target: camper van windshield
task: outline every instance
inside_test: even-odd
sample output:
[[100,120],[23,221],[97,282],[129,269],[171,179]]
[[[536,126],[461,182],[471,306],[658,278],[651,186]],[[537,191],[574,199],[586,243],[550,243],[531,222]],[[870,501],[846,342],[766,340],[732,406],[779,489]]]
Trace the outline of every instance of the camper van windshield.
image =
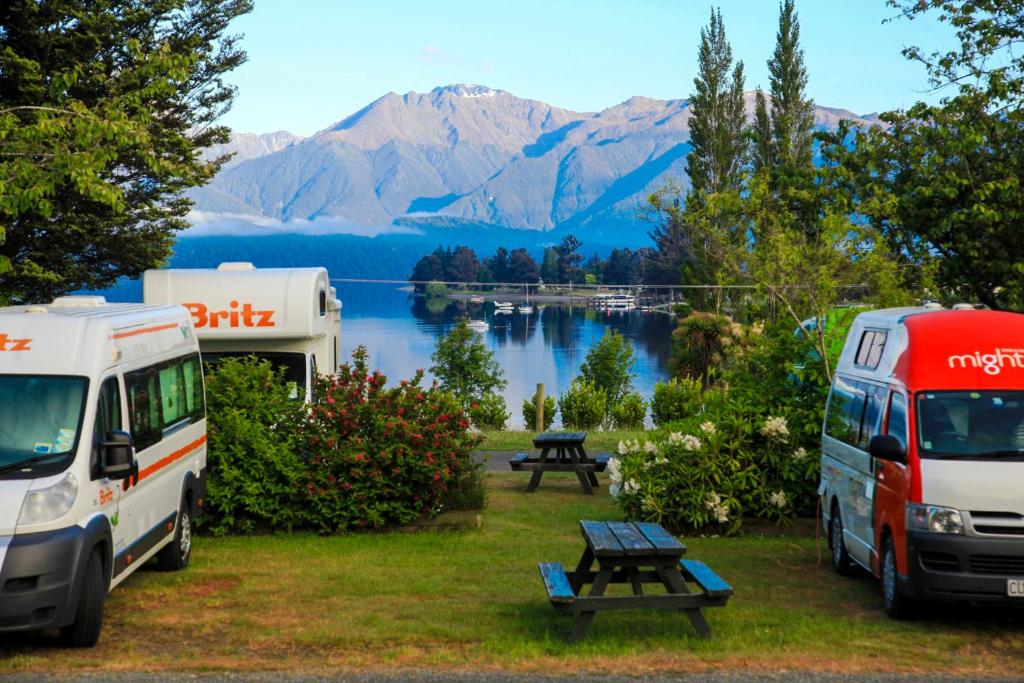
[[918,443],[920,455],[925,458],[1010,459],[1024,459],[1024,391],[947,391],[943,392],[920,392],[917,396]]
[[305,354],[301,353],[275,352],[202,352],[202,359],[213,368],[224,358],[246,358],[252,356],[269,361],[275,366],[275,370],[283,371],[283,379],[289,390],[289,397],[296,400],[304,400],[306,387],[306,374],[307,360]]
[[77,442],[84,408],[88,382],[85,378],[17,375],[0,375],[0,467],[33,458],[40,462],[53,462],[46,455],[58,456],[72,452]]

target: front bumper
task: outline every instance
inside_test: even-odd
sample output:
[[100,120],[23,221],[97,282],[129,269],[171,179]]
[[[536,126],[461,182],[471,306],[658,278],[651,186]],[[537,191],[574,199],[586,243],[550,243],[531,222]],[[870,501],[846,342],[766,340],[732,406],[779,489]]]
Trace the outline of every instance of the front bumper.
[[0,573],[0,632],[41,629],[63,626],[73,622],[77,605],[76,591],[80,584],[78,580],[88,537],[87,530],[75,526],[54,531],[12,536]]
[[907,532],[907,575],[901,582],[901,591],[916,599],[937,601],[1001,602],[1024,606],[1024,598],[1012,598],[1007,595],[1007,580],[1011,578],[1024,578],[1024,538],[993,538],[921,532]]

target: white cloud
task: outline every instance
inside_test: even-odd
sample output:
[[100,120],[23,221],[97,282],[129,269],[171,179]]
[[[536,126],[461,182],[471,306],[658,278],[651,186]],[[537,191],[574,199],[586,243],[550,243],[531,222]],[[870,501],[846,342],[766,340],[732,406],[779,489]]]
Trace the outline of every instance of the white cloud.
[[329,217],[310,220],[296,220],[284,221],[260,215],[213,213],[193,210],[185,217],[192,226],[184,232],[190,236],[231,235],[233,236],[246,235],[251,236],[290,233],[314,235],[343,234],[371,237],[389,234],[398,234],[421,235],[422,231],[413,227],[388,224],[376,225],[360,225]]

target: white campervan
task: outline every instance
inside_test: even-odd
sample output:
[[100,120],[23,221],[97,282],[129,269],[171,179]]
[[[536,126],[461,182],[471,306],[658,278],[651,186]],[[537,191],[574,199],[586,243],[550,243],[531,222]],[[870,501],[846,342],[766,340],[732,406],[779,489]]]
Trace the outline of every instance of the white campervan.
[[0,632],[58,627],[69,644],[88,647],[98,639],[106,593],[154,555],[164,569],[181,569],[189,563],[193,514],[203,501],[206,464],[206,425],[202,370],[190,314],[180,307],[106,303],[102,296],[61,297],[50,304],[0,308]]
[[341,304],[324,268],[279,268],[257,269],[250,263],[223,263],[216,269],[174,269],[145,271],[143,278],[143,301],[148,304],[175,304],[185,306],[191,313],[204,360],[215,363],[222,358],[253,355],[267,360],[284,369],[285,378],[293,388],[294,397],[310,400],[313,380],[318,371],[333,373],[339,367]]

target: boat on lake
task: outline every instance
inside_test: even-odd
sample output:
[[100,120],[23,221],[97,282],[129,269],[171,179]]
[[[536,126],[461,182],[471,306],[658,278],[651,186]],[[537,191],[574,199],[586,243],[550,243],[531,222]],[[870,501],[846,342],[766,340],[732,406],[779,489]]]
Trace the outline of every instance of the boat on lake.
[[627,294],[597,294],[592,297],[593,304],[596,308],[609,311],[622,311],[635,310],[637,306],[637,300],[635,296]]
[[486,332],[490,327],[486,321],[482,320],[470,320],[467,324],[468,327],[473,330],[479,332]]
[[480,304],[484,303],[484,297],[483,297],[479,295],[474,295],[470,297],[470,302],[476,304]]

